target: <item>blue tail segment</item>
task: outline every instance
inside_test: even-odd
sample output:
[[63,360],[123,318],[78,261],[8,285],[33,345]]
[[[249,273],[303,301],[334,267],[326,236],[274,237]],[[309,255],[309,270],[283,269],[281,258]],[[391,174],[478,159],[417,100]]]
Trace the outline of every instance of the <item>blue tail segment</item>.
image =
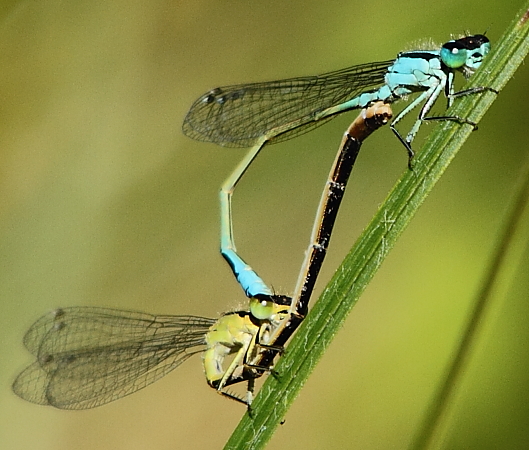
[[268,297],[273,295],[273,292],[264,282],[251,267],[242,260],[234,250],[222,250],[221,253],[230,266],[238,282],[244,291],[247,297],[254,298]]

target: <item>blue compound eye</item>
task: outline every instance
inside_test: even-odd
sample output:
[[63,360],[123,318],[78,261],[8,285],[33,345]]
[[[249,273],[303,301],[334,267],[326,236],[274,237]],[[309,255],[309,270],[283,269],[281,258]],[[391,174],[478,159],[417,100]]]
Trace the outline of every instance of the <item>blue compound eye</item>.
[[450,41],[444,44],[441,49],[440,56],[443,63],[450,68],[457,69],[467,66],[471,69],[476,69],[480,65],[483,58],[490,50],[490,43],[488,38],[483,35],[473,35]]
[[441,49],[440,56],[443,63],[450,68],[455,69],[459,68],[465,65],[467,61],[468,57],[468,50],[459,45],[457,41],[451,41],[443,45]]

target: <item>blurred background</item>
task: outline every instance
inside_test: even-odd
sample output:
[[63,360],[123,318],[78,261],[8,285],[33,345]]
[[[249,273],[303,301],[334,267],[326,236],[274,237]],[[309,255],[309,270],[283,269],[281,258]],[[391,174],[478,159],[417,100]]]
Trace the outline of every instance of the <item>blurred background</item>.
[[[93,305],[157,313],[213,316],[245,306],[247,301],[218,252],[219,230],[217,195],[218,187],[246,152],[193,141],[182,135],[181,125],[187,109],[198,96],[215,86],[316,74],[366,62],[391,59],[425,37],[441,43],[464,32],[487,33],[493,46],[521,5],[478,0],[433,2],[297,1],[71,1],[3,2],[0,23],[0,330],[0,441],[5,449],[221,449],[245,410],[242,406],[216,395],[206,384],[199,355],[192,358],[164,379],[133,395],[94,410],[69,412],[27,403],[12,394],[9,385],[31,359],[21,342],[25,331],[40,316],[58,306]],[[406,449],[412,442],[458,342],[501,231],[527,151],[525,106],[529,68],[525,65],[506,87],[417,215],[353,311],[267,448],[272,449]],[[281,293],[292,292],[307,244],[320,192],[345,127],[357,115],[353,111],[300,138],[266,148],[245,177],[234,197],[235,234],[239,252],[271,286]],[[488,318],[452,412],[442,449],[526,449],[529,445],[527,251],[520,248],[521,258],[512,262],[511,275]],[[407,165],[405,151],[387,127],[366,141],[353,173],[318,287],[318,294]],[[414,148],[419,149],[432,124],[423,126]],[[434,110],[443,111],[444,100]]]

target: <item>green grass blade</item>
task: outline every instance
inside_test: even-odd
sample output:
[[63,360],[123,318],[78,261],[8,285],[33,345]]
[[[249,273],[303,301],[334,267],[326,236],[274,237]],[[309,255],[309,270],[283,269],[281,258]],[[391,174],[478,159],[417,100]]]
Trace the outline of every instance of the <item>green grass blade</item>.
[[[436,126],[416,158],[414,170],[405,172],[360,237],[295,335],[276,367],[279,377],[268,377],[253,405],[253,418],[245,415],[226,445],[225,449],[261,449],[271,437],[306,380],[392,247],[472,131],[472,127],[444,121]],[[493,44],[493,49],[467,87],[488,86],[500,92],[529,52],[529,1],[499,42]],[[467,96],[457,100],[449,114],[464,117],[478,123],[498,95],[490,92],[480,94]]]

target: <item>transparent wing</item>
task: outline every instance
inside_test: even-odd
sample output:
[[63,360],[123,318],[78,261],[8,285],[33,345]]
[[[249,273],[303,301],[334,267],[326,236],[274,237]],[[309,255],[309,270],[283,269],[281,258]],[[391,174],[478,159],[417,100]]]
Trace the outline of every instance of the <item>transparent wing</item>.
[[216,88],[200,97],[191,107],[184,120],[183,131],[187,136],[197,140],[210,142],[229,147],[249,147],[269,131],[281,125],[301,120],[300,124],[293,129],[273,139],[273,142],[283,141],[308,131],[331,119],[331,117],[315,122],[313,118],[314,114],[326,108],[340,104],[357,96],[362,93],[375,90],[384,84],[384,77],[393,60],[356,66],[318,76],[297,78],[261,83],[246,84]]
[[204,349],[205,335],[216,320],[191,316],[155,316],[136,312],[92,307],[74,307],[57,310],[42,317],[31,326],[24,338],[24,345],[38,359],[18,376],[13,385],[14,392],[24,399],[34,403],[53,406],[63,409],[86,409],[96,407],[130,394],[152,383],[172,370],[192,355]]

